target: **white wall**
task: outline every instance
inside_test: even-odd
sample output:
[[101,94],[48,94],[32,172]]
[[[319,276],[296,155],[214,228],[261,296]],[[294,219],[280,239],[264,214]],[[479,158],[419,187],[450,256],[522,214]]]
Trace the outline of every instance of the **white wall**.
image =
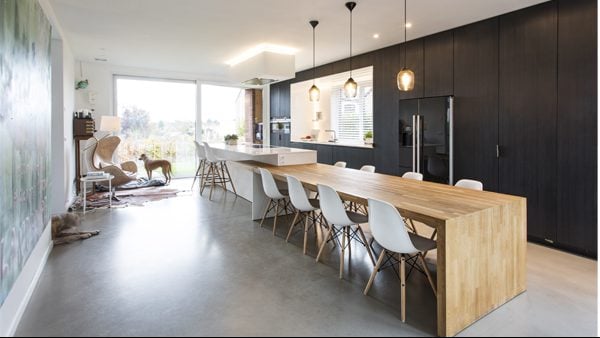
[[[330,133],[326,133],[325,130],[331,129],[331,85],[328,81],[324,81],[318,79],[314,82],[320,90],[320,100],[317,102],[309,102],[308,92],[313,83],[311,80],[291,84],[290,92],[291,136],[291,141],[299,141],[301,137],[311,135],[311,129],[320,129],[317,141],[326,142],[330,137]],[[321,118],[317,120],[317,112],[321,112]]]
[[52,155],[51,176],[51,189],[50,208],[51,214],[64,213],[72,202],[74,197],[75,159],[73,149],[73,139],[72,120],[74,104],[74,77],[73,73],[74,59],[69,47],[59,39],[52,39],[51,45],[52,67],[52,88],[51,151]]

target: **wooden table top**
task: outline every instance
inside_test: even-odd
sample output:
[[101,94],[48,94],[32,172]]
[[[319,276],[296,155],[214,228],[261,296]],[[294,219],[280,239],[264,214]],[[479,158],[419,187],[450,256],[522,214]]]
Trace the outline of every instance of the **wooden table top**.
[[428,224],[434,226],[442,225],[448,220],[462,217],[472,213],[499,206],[521,201],[523,197],[509,195],[485,191],[479,191],[430,182],[407,179],[396,176],[374,173],[322,164],[310,164],[278,167],[251,161],[243,161],[246,165],[265,168],[269,169],[276,179],[285,180],[285,175],[292,175],[299,179],[308,189],[316,191],[316,184],[322,184],[329,185],[340,193],[342,198],[365,204],[368,197],[386,201],[397,207],[403,215]]

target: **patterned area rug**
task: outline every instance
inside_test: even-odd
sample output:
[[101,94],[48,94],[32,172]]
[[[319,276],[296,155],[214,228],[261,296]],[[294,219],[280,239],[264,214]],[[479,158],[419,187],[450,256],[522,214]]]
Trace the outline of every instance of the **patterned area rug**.
[[[113,198],[112,203],[112,207],[115,208],[125,207],[131,205],[138,206],[142,206],[147,202],[160,200],[177,196],[182,190],[176,188],[162,187],[149,187],[145,188],[142,188],[130,190],[116,191],[115,194],[116,199]],[[103,208],[109,208],[108,192],[97,192],[86,196],[86,209]],[[72,210],[79,211],[83,210],[82,197],[78,196],[71,207]]]

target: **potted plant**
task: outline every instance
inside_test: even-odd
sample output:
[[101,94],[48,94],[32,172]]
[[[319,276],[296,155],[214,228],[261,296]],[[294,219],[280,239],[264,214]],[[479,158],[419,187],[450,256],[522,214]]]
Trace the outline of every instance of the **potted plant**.
[[364,135],[364,143],[367,144],[373,144],[373,135],[372,131],[366,131]]
[[224,138],[226,144],[229,145],[237,145],[238,136],[235,134],[227,134]]

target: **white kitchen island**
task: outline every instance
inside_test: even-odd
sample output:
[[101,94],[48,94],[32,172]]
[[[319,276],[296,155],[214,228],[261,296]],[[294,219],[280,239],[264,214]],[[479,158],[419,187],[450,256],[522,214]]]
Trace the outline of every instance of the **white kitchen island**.
[[231,145],[222,144],[210,144],[210,146],[217,157],[227,160],[227,165],[238,196],[252,202],[252,219],[260,219],[265,206],[267,202],[267,198],[263,191],[261,178],[259,173],[254,171],[255,167],[243,161],[252,161],[264,163],[276,166],[280,166],[306,164],[313,164],[317,162],[317,152],[314,150],[249,144]]

